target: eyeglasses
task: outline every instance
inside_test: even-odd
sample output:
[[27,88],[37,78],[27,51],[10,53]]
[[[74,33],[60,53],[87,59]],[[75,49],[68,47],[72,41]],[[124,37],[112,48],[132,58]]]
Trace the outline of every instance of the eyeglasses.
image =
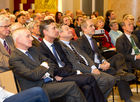
[[8,28],[12,25],[6,25],[4,26],[0,26],[1,27]]

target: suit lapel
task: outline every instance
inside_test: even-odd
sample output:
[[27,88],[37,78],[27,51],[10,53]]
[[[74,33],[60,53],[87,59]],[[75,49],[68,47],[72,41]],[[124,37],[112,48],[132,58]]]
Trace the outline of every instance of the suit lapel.
[[31,59],[26,55],[22,52],[20,50],[16,49],[15,52],[20,56],[22,57],[20,58],[24,58],[25,62],[27,62],[33,65],[37,65],[41,63],[37,60],[35,59],[37,59],[35,55],[34,57],[34,53],[31,51],[29,52],[35,61],[34,61]]
[[[7,56],[11,56],[9,54],[1,42],[0,43],[0,49],[3,54]],[[9,48],[9,45],[8,46]]]
[[[70,55],[70,54],[74,52],[72,51],[71,50],[71,49],[61,41],[59,41],[60,45],[61,45],[64,52]],[[69,52],[70,52],[70,53],[69,54]]]
[[54,61],[57,63],[56,59],[48,47],[47,45],[46,47],[46,43],[45,45],[44,41],[41,42],[41,47],[42,47],[46,55],[48,55],[48,57],[49,57]]
[[140,44],[138,38],[136,36],[132,35],[132,39],[133,38],[135,42],[137,47],[140,48]]
[[[85,44],[86,48],[85,46],[85,50],[89,51],[87,52],[90,53],[92,52],[93,54],[93,49],[92,49],[90,44],[88,40],[84,34],[82,37],[82,41],[83,43],[81,44]],[[94,46],[94,51],[97,52],[97,49],[95,45],[95,42],[92,38]]]
[[127,45],[131,46],[132,47],[131,43],[128,38],[127,38],[125,34],[123,34],[124,38],[125,42],[126,40]]
[[40,42],[35,38],[33,36],[33,40],[34,39],[32,43],[34,44],[32,45],[39,46]]

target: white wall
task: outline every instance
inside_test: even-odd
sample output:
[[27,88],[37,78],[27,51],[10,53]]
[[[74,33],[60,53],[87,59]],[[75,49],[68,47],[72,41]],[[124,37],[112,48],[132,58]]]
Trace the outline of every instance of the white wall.
[[4,9],[2,8],[6,9],[4,8],[9,8],[11,12],[14,10],[14,0],[0,0],[0,9]]
[[73,11],[73,0],[62,0],[62,11],[63,13],[67,10]]
[[95,10],[95,0],[92,0],[92,12],[96,11]]

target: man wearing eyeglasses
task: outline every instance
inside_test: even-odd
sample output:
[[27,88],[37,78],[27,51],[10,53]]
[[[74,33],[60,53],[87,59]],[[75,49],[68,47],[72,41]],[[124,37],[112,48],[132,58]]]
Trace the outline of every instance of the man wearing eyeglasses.
[[11,52],[14,48],[14,46],[13,41],[11,36],[9,36],[10,32],[9,25],[10,27],[10,20],[7,16],[3,15],[0,15],[0,72],[3,72],[9,70],[8,66],[9,68],[9,61],[8,63]]

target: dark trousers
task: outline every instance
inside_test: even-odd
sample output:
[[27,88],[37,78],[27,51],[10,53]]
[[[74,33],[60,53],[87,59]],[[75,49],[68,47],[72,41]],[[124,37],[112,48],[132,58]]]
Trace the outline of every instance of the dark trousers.
[[88,102],[105,102],[104,96],[103,95],[97,84],[97,83],[93,75],[87,74],[81,74],[79,75],[74,75],[67,77],[63,78],[62,81],[62,82],[69,81],[75,81],[78,86],[80,87],[84,94]]
[[[128,82],[124,80],[122,80],[120,79],[122,78],[118,79],[117,83],[118,89],[121,99],[126,99],[130,98],[131,95],[132,97],[132,93]],[[107,74],[115,75],[116,74],[116,70],[112,68],[111,68],[108,70],[103,72],[109,73]]]

